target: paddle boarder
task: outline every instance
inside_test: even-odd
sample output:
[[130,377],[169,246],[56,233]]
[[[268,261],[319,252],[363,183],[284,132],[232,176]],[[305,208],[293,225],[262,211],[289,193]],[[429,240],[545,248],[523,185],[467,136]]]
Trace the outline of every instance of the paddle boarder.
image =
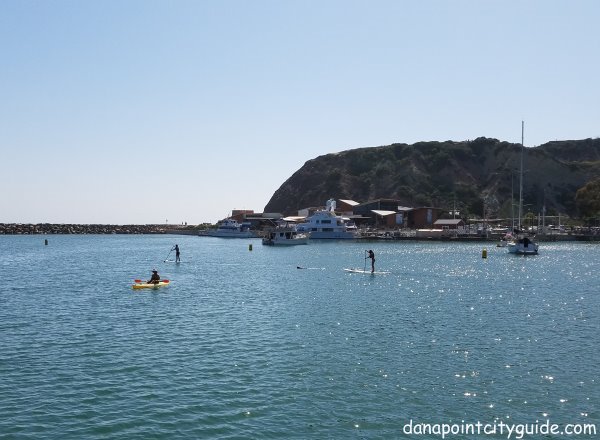
[[177,243],[174,248],[174,249],[176,253],[176,260],[175,260],[177,263],[180,262],[180,251]]
[[373,250],[368,250],[368,255],[369,256],[365,257],[371,259],[371,273],[374,273],[375,271],[375,256]]
[[152,270],[152,275],[150,279],[147,283],[148,284],[158,284],[160,281],[160,277],[156,269]]

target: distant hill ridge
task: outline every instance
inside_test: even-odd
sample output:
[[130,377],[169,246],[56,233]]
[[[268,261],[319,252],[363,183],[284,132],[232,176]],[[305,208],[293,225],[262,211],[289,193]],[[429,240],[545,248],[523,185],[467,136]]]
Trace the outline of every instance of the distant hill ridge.
[[[483,216],[484,205],[488,217],[492,216],[511,217],[511,192],[518,204],[521,145],[490,138],[481,137],[469,141],[419,142],[411,145],[400,143],[385,146],[354,149],[320,156],[307,162],[281,185],[264,208],[264,212],[281,212],[287,215],[296,213],[298,209],[313,206],[321,206],[329,198],[351,199],[360,202],[381,198],[398,199],[405,206],[433,206],[451,210],[454,205],[465,215]],[[600,176],[600,138],[583,140],[553,141],[537,147],[524,148],[524,161],[523,201],[525,212],[540,213],[545,203],[547,215],[566,214],[577,217],[576,191]]]

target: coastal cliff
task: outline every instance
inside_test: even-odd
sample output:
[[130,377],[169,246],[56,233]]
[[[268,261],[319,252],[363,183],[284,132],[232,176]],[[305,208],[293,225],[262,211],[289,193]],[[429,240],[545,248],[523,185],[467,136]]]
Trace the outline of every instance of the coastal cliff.
[[[323,205],[328,198],[351,199],[360,202],[381,198],[398,199],[404,206],[433,206],[451,210],[455,207],[463,215],[482,215],[485,207],[486,215],[509,217],[511,213],[511,200],[518,200],[521,145],[482,137],[473,140],[458,142],[421,142],[410,145],[401,143],[377,147],[362,148],[324,155],[308,161],[281,185],[264,208],[264,212],[281,212],[289,216],[302,208]],[[576,200],[577,191],[600,176],[600,138],[583,140],[550,142],[537,147],[524,148],[523,200],[526,212],[539,213],[545,205],[547,215],[565,214],[576,217],[580,214]]]

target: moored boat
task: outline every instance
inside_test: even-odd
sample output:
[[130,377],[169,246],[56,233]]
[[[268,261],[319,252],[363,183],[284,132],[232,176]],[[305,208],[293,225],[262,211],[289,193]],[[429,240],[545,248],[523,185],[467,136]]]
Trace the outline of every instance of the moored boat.
[[507,247],[509,243],[510,241],[511,243],[514,239],[513,235],[510,233],[506,233],[499,241],[497,244],[497,247]]
[[357,237],[358,233],[356,225],[347,218],[335,214],[335,200],[328,200],[326,209],[317,211],[307,218],[301,223],[297,225],[297,232],[310,232],[310,239],[353,239]]
[[278,227],[272,230],[268,231],[266,236],[262,240],[262,245],[284,246],[308,244],[309,234],[306,233],[298,232],[294,226],[284,226],[282,227]]
[[538,244],[533,241],[530,237],[526,236],[522,236],[516,238],[512,241],[508,243],[507,247],[509,253],[513,254],[524,255],[538,255]]
[[522,138],[521,145],[520,168],[519,191],[518,225],[519,232],[517,234],[507,245],[508,253],[520,255],[538,255],[538,244],[534,242],[533,236],[529,236],[521,231],[521,225],[523,205],[523,166],[524,144],[524,122],[522,122]]
[[204,232],[199,235],[206,236],[226,238],[257,238],[257,236],[254,232],[250,230],[250,223],[240,223],[234,219],[228,218],[219,222],[217,229]]

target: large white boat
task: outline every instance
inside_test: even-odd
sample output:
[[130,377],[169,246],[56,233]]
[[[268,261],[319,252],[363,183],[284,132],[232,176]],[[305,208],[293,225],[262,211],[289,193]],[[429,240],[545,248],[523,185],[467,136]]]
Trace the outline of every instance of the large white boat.
[[284,246],[308,244],[309,237],[309,233],[298,232],[295,226],[279,226],[269,231],[268,231],[266,236],[262,240],[262,245]]
[[216,230],[209,230],[200,234],[201,235],[206,236],[226,238],[257,238],[257,236],[254,232],[250,230],[250,223],[240,223],[234,219],[229,218],[219,222],[218,226]]
[[[528,235],[521,232],[518,232],[514,239],[507,244],[508,253],[522,255],[538,255],[538,244],[534,242],[533,237],[529,237]],[[519,194],[518,223],[518,230],[522,231],[521,225],[523,201],[523,172],[524,136],[524,122],[522,122],[522,139],[521,146],[520,169]]]
[[312,215],[308,217],[301,223],[297,225],[297,232],[310,232],[310,239],[353,239],[357,237],[358,231],[356,225],[347,218],[335,214],[335,200],[328,200],[326,209],[317,211]]

